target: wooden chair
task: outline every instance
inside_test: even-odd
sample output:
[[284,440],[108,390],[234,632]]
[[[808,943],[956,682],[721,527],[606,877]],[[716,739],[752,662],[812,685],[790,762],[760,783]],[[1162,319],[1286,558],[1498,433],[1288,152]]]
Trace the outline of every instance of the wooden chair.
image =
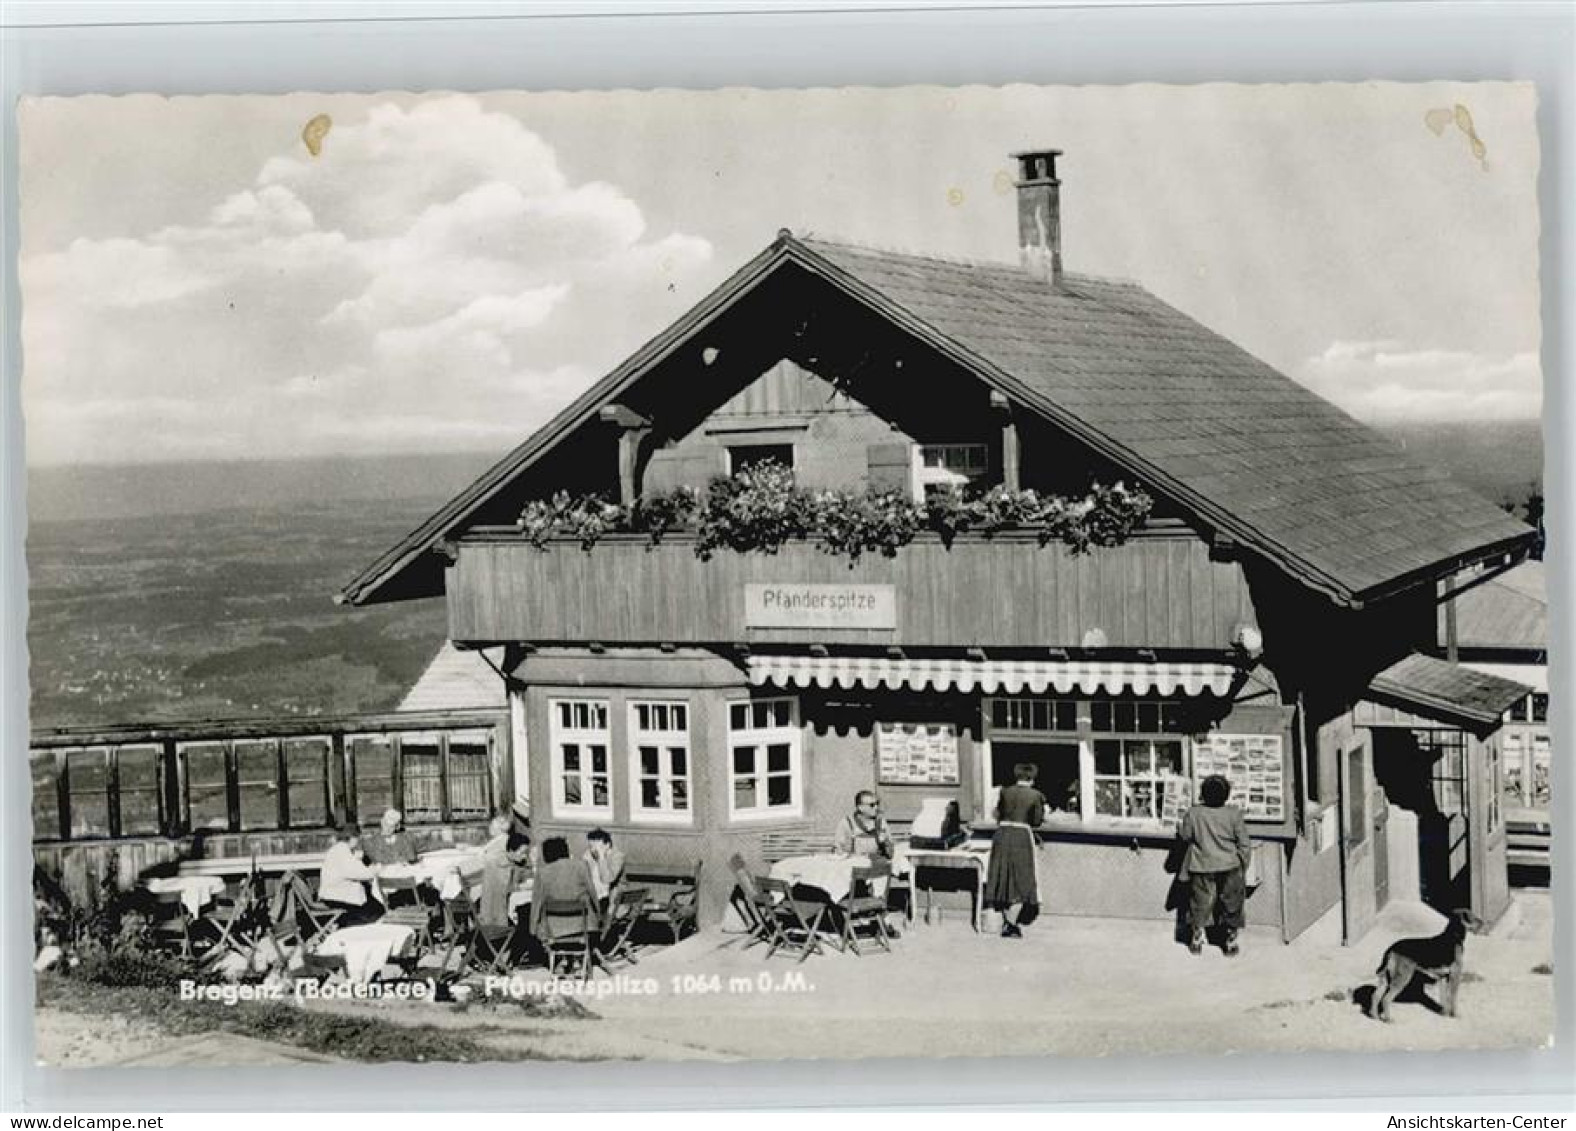
[[416,959],[433,949],[432,925],[435,911],[423,899],[422,885],[413,877],[392,877],[380,880],[379,885],[387,898],[384,905],[388,908],[380,922],[410,927],[415,932],[413,951]]
[[756,891],[752,901],[769,932],[767,960],[780,950],[797,955],[801,963],[811,954],[823,953],[820,937],[829,905],[796,899],[788,882],[758,875],[754,881]]
[[891,864],[883,859],[866,866],[852,868],[850,893],[838,905],[843,950],[850,950],[857,956],[862,953],[859,947],[861,929],[869,931],[868,940],[891,952],[891,937],[886,920],[888,905],[887,882],[891,876]]
[[328,905],[320,899],[309,883],[297,873],[289,873],[285,881],[289,886],[289,900],[297,933],[297,940],[303,949],[309,949],[335,929],[344,912]]
[[194,953],[194,937],[193,928],[196,920],[187,909],[179,891],[149,893],[152,901],[151,928],[155,938],[161,945],[173,947],[182,958],[191,958]]
[[294,970],[294,977],[303,980],[311,980],[321,984],[336,976],[343,978],[348,977],[347,958],[343,955],[323,955],[315,953],[303,953],[300,965]]
[[526,931],[526,923],[504,924],[488,924],[481,922],[478,907],[468,894],[462,893],[444,903],[443,911],[446,948],[440,964],[440,978],[456,977],[469,970],[485,974],[503,974],[513,969],[517,941]]
[[658,866],[629,863],[625,866],[624,880],[626,884],[644,887],[649,892],[640,922],[661,924],[671,933],[673,943],[677,943],[687,931],[692,932],[698,929],[700,860],[689,866]]
[[202,916],[204,927],[213,940],[204,957],[205,962],[216,963],[231,952],[242,955],[250,964],[262,939],[269,936],[269,922],[260,878],[254,873],[228,884],[224,893],[216,897]]
[[649,890],[643,887],[625,887],[617,890],[610,901],[600,947],[604,965],[621,961],[633,965],[637,963],[633,934],[642,919],[642,914],[649,898]]
[[594,966],[601,964],[596,945],[600,933],[598,913],[587,897],[573,899],[544,901],[541,912],[540,940],[547,952],[549,969],[555,972],[573,973],[578,965],[582,977],[589,977]]
[[736,853],[730,858],[729,865],[737,883],[731,900],[743,922],[748,940],[742,949],[746,950],[755,945],[770,942],[772,929],[768,921],[762,916],[759,906],[759,889],[742,856]]

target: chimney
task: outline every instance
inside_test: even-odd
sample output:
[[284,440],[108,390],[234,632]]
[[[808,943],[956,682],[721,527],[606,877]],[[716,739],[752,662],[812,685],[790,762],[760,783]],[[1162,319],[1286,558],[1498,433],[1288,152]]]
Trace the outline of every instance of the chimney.
[[1062,269],[1059,195],[1060,185],[1056,170],[1056,161],[1063,151],[1055,149],[1043,149],[1012,154],[1019,164],[1019,178],[1016,183],[1017,190],[1020,260],[1024,268],[1037,274],[1057,288],[1062,284]]

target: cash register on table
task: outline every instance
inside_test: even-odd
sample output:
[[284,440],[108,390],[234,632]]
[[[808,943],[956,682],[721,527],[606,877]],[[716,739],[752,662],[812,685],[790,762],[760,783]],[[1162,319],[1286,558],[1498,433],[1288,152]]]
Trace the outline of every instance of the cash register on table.
[[[974,929],[978,930],[989,856],[989,845],[974,847],[969,844],[969,829],[959,818],[957,802],[944,798],[922,800],[920,812],[911,826],[909,841],[897,847],[894,858],[894,871],[900,874],[908,873],[915,897],[923,892],[925,899],[924,920],[930,923],[933,910],[933,889],[922,885],[920,869],[964,870],[971,873],[974,884],[971,918]],[[915,899],[909,899],[908,916],[912,921]]]

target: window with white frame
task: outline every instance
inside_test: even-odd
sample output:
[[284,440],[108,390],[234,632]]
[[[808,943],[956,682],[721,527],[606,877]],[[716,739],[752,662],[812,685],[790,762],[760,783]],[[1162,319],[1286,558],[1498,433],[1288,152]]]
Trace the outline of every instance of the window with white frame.
[[1101,738],[1094,741],[1093,791],[1095,813],[1101,816],[1158,820],[1164,815],[1167,789],[1187,792],[1188,782],[1183,776],[1183,743],[1175,739],[1162,740]]
[[962,492],[984,478],[988,470],[988,452],[985,444],[919,444],[914,447],[913,489],[915,498],[920,501],[936,491],[947,488]]
[[550,700],[550,740],[554,813],[558,815],[608,818],[612,817],[612,795],[609,754],[610,745],[609,706],[606,700],[565,700]]
[[801,739],[796,698],[773,698],[729,703],[728,724],[730,778],[730,815],[737,818],[801,815],[802,810]]
[[632,701],[629,706],[630,779],[632,783],[631,816],[636,820],[690,823],[692,816],[690,771],[689,706],[683,701]]

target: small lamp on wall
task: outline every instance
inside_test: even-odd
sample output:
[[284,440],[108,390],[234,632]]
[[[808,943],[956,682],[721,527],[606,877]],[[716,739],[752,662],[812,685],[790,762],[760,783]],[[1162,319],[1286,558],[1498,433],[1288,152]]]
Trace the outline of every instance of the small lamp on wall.
[[1240,657],[1250,663],[1258,660],[1263,650],[1263,638],[1258,626],[1243,621],[1233,628],[1230,639],[1232,647]]

